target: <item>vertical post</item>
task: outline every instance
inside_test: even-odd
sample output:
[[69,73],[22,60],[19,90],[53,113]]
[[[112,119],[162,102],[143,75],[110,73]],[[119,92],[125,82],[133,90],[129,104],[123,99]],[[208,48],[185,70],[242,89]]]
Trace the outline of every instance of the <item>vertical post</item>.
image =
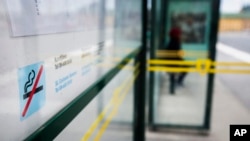
[[[156,0],[151,0],[151,5],[150,18],[151,22],[150,29],[151,36],[150,37],[150,59],[154,59],[155,55],[154,53],[155,47],[155,30],[156,14]],[[148,81],[149,89],[149,106],[148,123],[150,128],[153,128],[154,118],[154,106],[153,108],[154,100],[153,102],[154,96],[154,72],[149,72],[149,83]]]
[[[211,21],[211,26],[210,39],[211,39],[209,43],[210,50],[209,59],[212,59],[210,60],[215,61],[216,52],[216,48],[217,36],[218,28],[219,14],[220,0],[212,0],[211,9],[212,20]],[[204,125],[204,127],[207,131],[208,130],[210,129],[212,106],[213,93],[214,79],[215,74],[210,74],[209,73],[208,78],[207,94],[206,101]]]
[[146,35],[147,29],[147,0],[141,0],[142,4],[141,5],[142,16],[141,14],[142,22],[142,31],[141,35],[142,39],[142,44],[141,49],[138,55],[135,60],[135,64],[138,62],[140,62],[140,66],[139,68],[140,72],[135,82],[134,93],[134,116],[133,137],[133,141],[144,141],[145,139],[145,103],[146,93],[145,89],[146,75],[146,59],[147,39]]
[[[160,28],[163,26],[162,23],[163,8],[163,5],[161,4],[165,4],[164,0],[151,0],[152,2],[151,6],[152,6],[150,15],[151,17],[151,23],[150,28],[151,26],[150,33],[151,31],[150,44],[150,59],[154,59],[157,58],[155,54],[156,50],[159,49],[162,44],[161,41],[161,32]],[[149,75],[149,114],[148,118],[150,129],[153,130],[155,129],[154,120],[154,104],[155,86],[155,72],[150,72]]]

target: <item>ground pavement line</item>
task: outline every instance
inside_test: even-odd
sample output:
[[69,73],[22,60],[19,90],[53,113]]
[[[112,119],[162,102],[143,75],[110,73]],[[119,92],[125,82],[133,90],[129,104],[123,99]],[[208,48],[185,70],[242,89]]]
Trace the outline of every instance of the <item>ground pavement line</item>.
[[222,43],[217,43],[216,47],[217,47],[218,50],[226,54],[231,56],[244,62],[250,63],[250,54],[239,50],[232,47],[233,46],[226,45]]

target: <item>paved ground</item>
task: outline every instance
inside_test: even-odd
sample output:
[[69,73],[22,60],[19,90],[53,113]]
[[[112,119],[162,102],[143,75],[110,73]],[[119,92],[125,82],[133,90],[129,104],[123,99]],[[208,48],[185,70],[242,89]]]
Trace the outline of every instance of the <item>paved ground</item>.
[[[218,74],[217,76],[223,83],[232,93],[238,99],[250,110],[250,89],[249,85],[250,81],[250,75],[236,74]],[[250,32],[231,32],[227,33],[219,34],[219,42],[220,42],[233,48],[248,54],[249,54],[250,57],[250,43],[249,45],[250,37]],[[222,52],[218,51],[217,52],[217,60],[220,61],[240,62],[242,61],[238,59]],[[250,69],[249,66],[248,69]]]
[[237,49],[242,50],[242,51],[250,53],[250,43],[249,45],[250,37],[250,31],[246,32],[230,32],[220,33],[218,37],[218,41],[228,45],[232,46]]

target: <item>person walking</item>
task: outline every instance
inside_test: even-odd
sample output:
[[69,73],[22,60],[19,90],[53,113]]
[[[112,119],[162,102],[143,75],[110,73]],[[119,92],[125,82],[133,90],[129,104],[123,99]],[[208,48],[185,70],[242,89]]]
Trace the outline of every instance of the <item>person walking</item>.
[[[182,55],[180,57],[178,52],[182,51],[181,50],[181,36],[182,32],[180,27],[178,26],[173,26],[170,30],[169,35],[170,39],[166,47],[166,49],[167,51],[176,52],[176,56],[170,56],[165,58],[168,60],[176,60],[180,61],[184,60]],[[175,92],[175,88],[176,84],[180,86],[183,86],[183,81],[187,73],[186,72],[176,73],[171,72],[170,74],[169,72],[170,79],[169,77],[170,83],[170,94],[174,94]],[[169,65],[169,67],[181,67],[178,65]]]

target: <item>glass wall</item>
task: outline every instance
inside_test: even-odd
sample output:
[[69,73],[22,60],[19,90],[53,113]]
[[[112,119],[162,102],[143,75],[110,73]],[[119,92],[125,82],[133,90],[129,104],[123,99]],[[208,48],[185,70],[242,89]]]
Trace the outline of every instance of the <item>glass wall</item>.
[[85,141],[90,140],[101,140],[105,141],[108,140],[112,141],[121,140],[132,140],[133,136],[132,128],[133,110],[133,99],[134,95],[133,90],[133,82],[135,78],[134,73],[133,65],[134,61],[132,59],[112,80],[109,84],[107,84],[103,90],[99,93],[97,97],[93,99],[83,111],[54,139],[57,140],[81,140]]
[[[69,108],[76,103],[79,97],[84,97],[85,92],[94,87],[101,78],[104,82],[102,86],[109,82],[104,78],[118,68],[122,69],[120,74],[97,96],[85,110],[75,119],[81,123],[73,122],[56,138],[59,140],[63,139],[81,138],[90,127],[92,122],[98,117],[113,96],[115,89],[125,82],[125,78],[129,78],[133,77],[134,63],[130,61],[128,67],[118,66],[125,58],[131,59],[135,52],[141,45],[141,0],[131,0],[127,1],[119,0],[75,0],[71,1],[65,0],[59,2],[55,1],[40,1],[42,0],[30,1],[0,0],[0,27],[1,31],[0,38],[1,49],[0,54],[0,77],[1,75],[0,86],[1,97],[0,102],[0,121],[1,127],[0,140],[22,140],[30,136],[36,131],[36,133],[52,124],[53,119],[57,119]],[[126,123],[131,129],[133,100],[133,93],[126,82],[126,90],[128,94],[121,100],[116,101],[112,108],[116,107],[120,107],[117,116],[112,116],[112,123]],[[109,120],[109,114],[105,114],[102,123]],[[55,125],[56,132],[60,126]],[[100,87],[96,85],[96,90]],[[66,123],[63,119],[62,124]],[[82,124],[82,126],[74,126]]]
[[208,76],[204,71],[207,67],[212,48],[210,47],[211,17],[211,7],[212,1],[208,0],[167,0],[169,1],[162,1],[163,7],[158,5],[161,1],[155,1],[153,4],[153,15],[155,18],[153,22],[153,37],[151,53],[152,65],[157,65],[160,67],[152,70],[151,75],[153,87],[151,92],[152,94],[152,110],[153,117],[151,117],[151,122],[155,125],[159,125],[169,127],[204,127],[207,106],[208,86]]

